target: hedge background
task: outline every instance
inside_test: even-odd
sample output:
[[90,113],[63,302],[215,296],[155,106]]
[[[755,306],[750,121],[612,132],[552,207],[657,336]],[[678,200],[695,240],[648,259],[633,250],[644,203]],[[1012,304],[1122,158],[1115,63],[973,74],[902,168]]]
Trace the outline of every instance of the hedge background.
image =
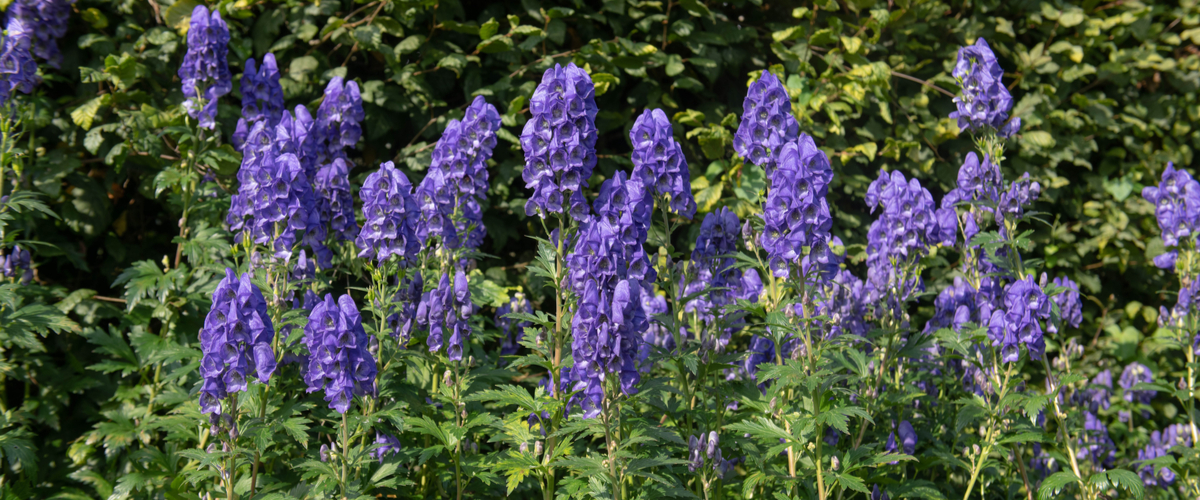
[[[504,128],[494,158],[484,251],[499,258],[481,260],[480,267],[496,285],[524,285],[540,303],[539,287],[517,282],[520,263],[531,261],[538,221],[524,216],[523,157],[516,138],[528,114],[526,102],[546,66],[572,61],[588,70],[597,84],[599,179],[629,164],[628,127],[644,107],[663,107],[674,119],[692,171],[692,185],[701,213],[726,205],[746,216],[746,199],[765,182],[733,161],[732,140],[750,74],[769,67],[788,87],[796,117],[833,161],[834,232],[849,244],[853,267],[860,274],[869,215],[862,200],[869,182],[882,167],[917,177],[939,199],[951,185],[971,141],[947,116],[957,89],[949,75],[957,48],[985,36],[999,57],[1024,127],[1004,166],[1006,179],[1027,171],[1046,188],[1036,208],[1044,214],[1031,253],[1079,282],[1086,298],[1080,334],[1094,356],[1125,363],[1135,359],[1155,368],[1157,307],[1172,302],[1169,277],[1148,262],[1162,250],[1151,207],[1139,194],[1171,162],[1191,169],[1200,129],[1200,9],[1195,2],[1087,1],[1083,2],[856,0],[806,2],[669,0],[584,2],[330,1],[223,0],[218,5],[232,32],[230,63],[236,80],[245,58],[276,53],[288,105],[313,104],[332,75],[347,76],[361,84],[367,117],[351,177],[355,186],[382,161],[395,160],[418,183],[440,131],[476,95],[483,95],[503,113]],[[179,460],[147,453],[155,435],[193,424],[164,409],[194,398],[160,369],[191,349],[219,269],[163,269],[162,261],[175,256],[183,182],[174,166],[184,154],[163,132],[182,125],[177,68],[185,49],[180,29],[197,0],[78,1],[62,46],[65,56],[60,71],[42,67],[45,83],[36,89],[36,155],[21,182],[46,194],[60,220],[30,215],[19,221],[23,238],[51,243],[34,247],[38,282],[47,285],[44,300],[70,315],[81,331],[50,334],[20,356],[4,356],[6,425],[25,430],[43,459],[29,481],[42,497],[59,494],[85,498],[130,492],[118,479],[136,471],[148,478],[169,476]],[[182,251],[228,258],[230,235],[220,227],[230,194],[210,191],[190,218],[199,222]],[[210,160],[224,186],[232,189],[239,156],[230,149]],[[220,106],[221,131],[231,132],[241,111],[237,88]],[[936,279],[955,265],[954,256],[943,256],[929,272]],[[103,343],[107,335],[129,337],[132,347]],[[104,375],[89,367],[101,363],[123,363]],[[693,242],[697,223],[677,241]],[[19,340],[0,334],[8,350]]]

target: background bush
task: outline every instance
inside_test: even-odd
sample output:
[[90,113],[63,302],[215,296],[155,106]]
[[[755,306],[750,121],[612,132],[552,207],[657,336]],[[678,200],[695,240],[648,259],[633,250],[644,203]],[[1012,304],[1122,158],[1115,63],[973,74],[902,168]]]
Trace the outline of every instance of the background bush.
[[[449,119],[459,117],[473,96],[482,95],[502,113],[503,126],[492,163],[481,269],[486,317],[517,286],[528,293],[536,310],[554,312],[543,282],[522,270],[534,259],[540,222],[524,215],[523,154],[516,139],[528,116],[527,102],[545,68],[570,61],[586,69],[597,84],[599,162],[593,188],[618,169],[630,169],[628,130],[643,108],[664,108],[672,118],[691,170],[691,185],[701,214],[727,206],[744,218],[754,213],[764,179],[734,157],[732,145],[748,81],[768,68],[786,85],[800,126],[830,158],[835,174],[829,195],[834,233],[847,244],[847,267],[862,277],[869,213],[862,199],[881,167],[915,177],[938,199],[951,188],[972,141],[948,117],[957,88],[950,72],[957,48],[984,36],[996,50],[1024,126],[1004,165],[1006,179],[1027,172],[1044,187],[1028,254],[1044,259],[1044,271],[1077,280],[1085,297],[1082,326],[1066,333],[1085,347],[1085,375],[1139,361],[1173,384],[1184,364],[1178,351],[1163,349],[1157,307],[1174,303],[1174,277],[1149,263],[1163,249],[1151,205],[1139,196],[1170,161],[1184,168],[1194,165],[1192,144],[1200,138],[1200,11],[1195,2],[1108,2],[837,0],[798,3],[751,1],[458,2],[454,1],[223,1],[210,5],[230,23],[230,66],[237,82],[244,59],[275,53],[288,107],[304,103],[314,110],[327,80],[338,75],[360,83],[366,116],[351,175],[356,190],[381,161],[395,161],[416,183],[429,165],[431,149]],[[180,450],[197,447],[197,332],[210,305],[209,296],[231,258],[231,235],[221,226],[241,155],[226,147],[201,159],[219,175],[181,222],[186,184],[200,179],[177,168],[190,151],[176,143],[183,118],[177,70],[187,45],[181,31],[197,1],[77,1],[72,10],[60,70],[41,65],[44,81],[27,100],[37,111],[25,122],[22,189],[40,192],[53,214],[26,210],[8,224],[8,240],[32,241],[37,286],[22,290],[21,301],[54,307],[35,323],[5,316],[0,404],[6,413],[4,493],[12,498],[195,498],[196,487],[181,479],[190,461]],[[1128,468],[1150,431],[1176,421],[1184,410],[1163,395],[1153,401],[1154,419],[1114,431],[1120,465]],[[911,496],[961,496],[964,483],[935,475],[946,449],[924,455],[908,471],[934,488]],[[237,83],[233,94],[221,100],[218,119],[226,143],[240,114]],[[935,293],[957,262],[942,252],[928,261],[927,286]],[[483,366],[500,367],[494,335],[477,335],[471,347]],[[505,479],[480,468],[472,495],[504,494]],[[310,457],[329,429],[308,421],[287,430],[305,438]],[[987,496],[1021,496],[1019,485],[996,470]],[[360,268],[339,268],[341,290],[364,286]],[[686,252],[699,232],[699,214],[674,240]],[[934,312],[930,299],[911,310],[920,324]],[[480,377],[505,381],[519,375],[497,371]],[[531,480],[513,495],[538,495]],[[400,486],[385,492],[419,495]],[[685,495],[667,488],[654,495]],[[1042,387],[1036,373],[1027,385]]]

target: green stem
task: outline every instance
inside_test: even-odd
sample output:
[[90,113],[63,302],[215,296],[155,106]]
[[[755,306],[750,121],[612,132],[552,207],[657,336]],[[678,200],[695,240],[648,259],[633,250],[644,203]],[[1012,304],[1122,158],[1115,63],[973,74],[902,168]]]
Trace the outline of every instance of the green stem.
[[[256,488],[257,476],[260,465],[261,451],[256,447],[250,486],[250,496],[252,499]],[[266,384],[262,384],[262,388],[260,393],[259,412],[258,418],[261,422],[265,419],[265,415],[267,404],[267,393],[268,387]]]
[[347,497],[347,472],[349,449],[350,442],[349,442],[347,417],[346,413],[342,413],[342,443],[341,456],[342,460],[341,469],[341,485],[343,500]]

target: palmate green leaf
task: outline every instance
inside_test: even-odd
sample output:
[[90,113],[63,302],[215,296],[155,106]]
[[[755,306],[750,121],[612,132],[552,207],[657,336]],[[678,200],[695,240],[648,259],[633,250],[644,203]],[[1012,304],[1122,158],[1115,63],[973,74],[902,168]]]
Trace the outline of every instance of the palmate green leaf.
[[828,475],[835,479],[837,483],[843,487],[869,495],[871,492],[862,480],[854,476],[835,472],[831,472],[826,475]]
[[785,430],[777,425],[772,421],[760,416],[755,416],[753,418],[727,425],[725,428],[731,431],[744,434],[748,434],[765,442],[773,443],[778,443],[780,439],[790,442],[796,442],[795,438]]
[[30,441],[28,432],[23,429],[18,428],[0,432],[0,458],[6,459],[10,467],[19,467],[31,474],[36,474],[38,470],[38,464],[35,445]]
[[1041,500],[1047,500],[1055,498],[1068,486],[1075,483],[1080,482],[1080,479],[1071,472],[1067,471],[1061,471],[1053,474],[1044,480],[1038,490],[1038,498]]
[[497,389],[481,391],[469,395],[464,399],[467,401],[476,401],[493,402],[503,405],[516,405],[526,411],[532,412],[541,410],[541,405],[529,394],[528,390],[520,386],[508,385],[504,385]]
[[1088,483],[1101,490],[1107,490],[1113,488],[1123,489],[1128,494],[1137,499],[1143,498],[1145,491],[1143,482],[1138,475],[1130,471],[1122,469],[1113,469],[1096,473],[1088,478]]
[[869,423],[873,423],[873,419],[870,416],[863,408],[855,406],[848,406],[824,410],[816,417],[815,421],[816,425],[830,425],[839,431],[844,434],[848,433],[848,422],[850,417],[857,417]]

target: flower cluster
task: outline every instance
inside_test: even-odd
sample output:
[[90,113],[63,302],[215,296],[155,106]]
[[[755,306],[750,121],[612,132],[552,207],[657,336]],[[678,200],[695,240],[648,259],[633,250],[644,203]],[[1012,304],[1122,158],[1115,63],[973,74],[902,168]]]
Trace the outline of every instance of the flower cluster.
[[[907,455],[911,455],[915,452],[915,447],[918,441],[916,433],[910,422],[906,420],[902,420],[899,425],[890,433],[884,447],[885,452],[893,453],[898,450]],[[890,463],[895,465],[899,461],[894,461]],[[897,441],[897,435],[899,438],[899,444]]]
[[271,130],[272,138],[270,151],[276,154],[292,153],[298,157],[308,179],[315,179],[318,173],[318,169],[313,154],[314,135],[311,133],[315,122],[309,110],[303,105],[297,105],[292,113],[284,112],[278,124]]
[[201,127],[211,129],[215,127],[215,119],[217,111],[217,99],[232,90],[232,77],[227,63],[228,45],[230,38],[228,27],[217,11],[210,13],[204,5],[197,5],[193,10],[187,35],[188,49],[183,62],[178,71],[178,75],[182,81],[182,88],[185,98],[184,107],[192,118],[197,119]]
[[[1058,324],[1051,324],[1047,326],[1047,330],[1056,334],[1061,324],[1074,328],[1078,328],[1082,321],[1082,304],[1078,284],[1068,278],[1062,277],[1056,277],[1049,283],[1062,289],[1060,292],[1051,297],[1052,302],[1059,308],[1059,319]],[[1041,287],[1045,287],[1047,283],[1047,276],[1044,272],[1040,277]]]
[[6,256],[0,250],[0,275],[8,278],[19,279],[22,285],[27,285],[32,281],[33,275],[33,271],[31,261],[31,253],[27,250],[17,245],[13,247],[11,254]]
[[1021,121],[1019,117],[1008,121],[1008,112],[1012,105],[1012,97],[1002,82],[1003,71],[987,43],[983,38],[979,38],[973,46],[961,47],[952,74],[960,83],[962,95],[953,99],[958,108],[950,114],[950,118],[957,118],[960,129],[981,129],[988,128],[996,130],[1001,137],[1009,137],[1020,129]]
[[257,286],[253,284],[249,272],[237,277],[232,269],[227,269],[224,277],[213,292],[211,309],[205,318],[199,337],[202,353],[200,372],[203,379],[199,397],[202,413],[221,414],[221,401],[230,393],[244,391],[247,386],[247,376],[253,376],[266,384],[276,367],[276,360],[272,345],[275,333],[265,299]]
[[971,207],[977,217],[968,217],[968,225],[972,227],[965,233],[968,240],[978,232],[979,225],[985,223],[984,214],[992,215],[994,205],[999,203],[1001,192],[1003,188],[1003,178],[998,164],[994,163],[988,155],[984,155],[981,161],[975,152],[969,152],[966,157],[958,172],[956,187],[946,194],[942,201],[942,208],[951,208],[961,202],[978,202]]
[[330,80],[325,89],[323,99],[317,110],[316,118],[311,130],[312,138],[310,144],[313,161],[318,165],[327,165],[334,159],[345,156],[344,148],[354,146],[362,136],[361,123],[365,117],[360,93],[357,83],[351,80],[346,82],[342,77],[335,76]]
[[1049,320],[1051,316],[1051,302],[1031,275],[1023,279],[1017,280],[1006,288],[1004,300],[1004,308],[992,311],[988,321],[988,335],[993,345],[1001,348],[1002,361],[1013,362],[1019,358],[1019,345],[1024,344],[1028,350],[1031,359],[1040,360],[1044,352],[1045,346],[1040,320]]
[[355,241],[360,249],[359,257],[373,258],[377,263],[381,263],[396,255],[402,264],[415,258],[420,251],[420,245],[415,230],[415,221],[418,216],[418,209],[412,195],[412,186],[406,176],[389,161],[381,164],[380,169],[367,177],[359,193],[363,203],[364,223]]
[[733,142],[735,150],[740,156],[755,165],[762,166],[769,176],[774,168],[774,163],[780,160],[782,148],[787,144],[794,142],[800,136],[798,123],[792,114],[790,98],[786,90],[774,74],[764,70],[758,80],[751,84],[743,103],[743,114]]
[[15,16],[10,16],[6,25],[6,33],[0,40],[0,106],[8,103],[14,91],[18,91],[29,94],[40,81],[37,72],[37,66],[30,52],[30,34],[27,26],[22,20]]
[[450,336],[446,347],[446,352],[450,361],[462,361],[463,349],[471,334],[469,319],[474,310],[474,306],[471,301],[468,279],[462,269],[457,269],[451,283],[451,275],[443,272],[436,288],[422,295],[417,312],[417,322],[429,331],[427,343],[430,352],[440,351],[444,344],[444,337],[448,332]]
[[637,367],[637,359],[643,334],[649,325],[641,304],[642,284],[634,279],[620,280],[613,288],[601,287],[599,280],[587,280],[572,320],[573,339],[571,348],[575,362],[571,376],[576,391],[583,392],[573,400],[573,406],[581,407],[583,418],[593,418],[599,415],[605,394],[604,381],[613,374],[619,377],[620,391],[627,394],[635,393],[640,377]]
[[1090,382],[1089,386],[1081,390],[1075,392],[1072,396],[1072,403],[1087,408],[1088,411],[1095,413],[1102,409],[1107,410],[1111,407],[1110,398],[1113,387],[1113,380],[1111,371],[1106,369],[1099,372]]
[[637,359],[640,371],[647,372],[652,368],[652,364],[646,362],[655,347],[663,349],[669,352],[674,350],[676,346],[674,335],[663,325],[659,322],[654,320],[655,315],[664,314],[669,311],[665,296],[657,294],[643,293],[641,297],[643,311],[647,318],[649,324],[644,334],[639,350]]
[[629,279],[652,281],[658,276],[650,264],[649,259],[643,248],[648,234],[653,206],[651,197],[640,180],[627,178],[625,172],[619,170],[615,176],[602,184],[598,198],[594,202],[596,216],[582,224],[571,251],[566,259],[569,270],[569,284],[577,293],[583,290],[587,281],[597,281],[601,289],[612,290],[618,280]]
[[[700,232],[692,254],[689,277],[681,290],[681,296],[688,297],[695,295],[685,306],[686,312],[696,312],[705,321],[712,322],[720,308],[735,300],[736,288],[739,284],[742,273],[735,267],[732,255],[736,252],[740,226],[737,216],[725,206],[706,215],[701,225]],[[695,294],[708,289],[712,293]]]
[[1148,186],[1143,189],[1142,195],[1146,200],[1155,205],[1155,214],[1161,233],[1163,244],[1171,250],[1154,258],[1155,265],[1164,269],[1174,269],[1178,253],[1176,247],[1193,240],[1200,230],[1200,184],[1184,169],[1175,170],[1172,163],[1168,163],[1158,186]]
[[795,140],[782,145],[777,157],[776,166],[769,174],[770,185],[762,215],[765,226],[759,241],[769,256],[769,265],[775,277],[788,277],[791,265],[799,263],[803,256],[803,247],[820,246],[828,240],[833,221],[825,198],[833,173],[826,154],[818,149],[810,136],[802,134]]
[[1123,399],[1128,402],[1145,405],[1149,405],[1152,400],[1158,391],[1151,389],[1145,390],[1133,388],[1140,383],[1153,383],[1153,373],[1147,366],[1134,362],[1125,367],[1119,379],[1119,385],[1124,391]]
[[280,75],[274,55],[268,52],[263,58],[261,66],[256,66],[254,58],[246,59],[243,75],[240,84],[240,91],[242,95],[242,115],[232,136],[232,142],[237,149],[241,150],[251,130],[257,122],[265,122],[267,131],[273,131],[284,114],[284,97],[282,87],[279,81]]
[[1027,171],[1022,177],[1011,183],[1008,190],[1001,194],[995,214],[996,224],[1002,224],[1005,219],[1014,220],[1021,218],[1026,207],[1038,199],[1042,188],[1039,183],[1031,180]]
[[[1156,430],[1151,432],[1150,441],[1148,445],[1137,452],[1137,461],[1148,461],[1160,457],[1168,455],[1170,448],[1177,445],[1190,446],[1189,432],[1178,433],[1176,425],[1167,428],[1165,433]],[[1137,471],[1145,485],[1150,487],[1157,486],[1164,489],[1169,489],[1176,479],[1176,474],[1168,467],[1161,465],[1155,475],[1155,467],[1151,465],[1145,465]]]
[[56,41],[67,33],[67,25],[74,0],[17,0],[11,4],[10,11],[12,17],[18,19],[28,27],[35,39],[33,45],[33,51],[36,56],[47,61],[50,66],[57,69],[61,60],[61,54]]
[[348,410],[353,397],[375,394],[376,361],[368,348],[369,339],[362,325],[360,313],[353,299],[348,295],[343,295],[335,302],[332,294],[328,294],[311,311],[305,330],[304,342],[309,354],[307,370],[304,375],[308,393],[323,389],[330,408],[344,414]]
[[431,165],[426,176],[417,188],[417,197],[422,217],[417,231],[420,238],[427,243],[430,237],[438,236],[446,247],[454,248],[464,244],[466,248],[477,249],[481,244],[486,232],[482,219],[482,203],[486,202],[489,177],[486,162],[491,157],[500,123],[499,112],[481,96],[477,96],[468,108],[462,120],[451,120],[434,148]]
[[519,343],[524,337],[525,328],[532,326],[531,322],[505,317],[512,313],[521,313],[532,314],[532,307],[523,293],[517,292],[509,301],[497,309],[494,320],[496,324],[504,335],[501,340],[501,355],[511,355],[516,353],[520,347]]
[[630,139],[633,145],[633,151],[631,157],[634,167],[632,176],[641,178],[645,185],[652,188],[657,196],[667,199],[670,210],[674,213],[690,218],[695,214],[696,206],[691,190],[687,161],[680,146],[674,139],[672,126],[665,113],[661,109],[647,110],[638,117],[630,131]]
[[392,435],[378,432],[376,432],[376,437],[375,444],[379,446],[371,453],[381,464],[387,455],[395,455],[401,451],[402,446],[398,438]]
[[527,188],[534,190],[525,207],[526,214],[544,217],[549,213],[561,213],[565,208],[575,220],[581,222],[587,218],[587,204],[582,193],[596,163],[595,145],[598,137],[595,121],[598,110],[594,100],[594,83],[584,70],[571,63],[564,67],[557,64],[545,72],[530,101],[531,119],[525,124],[520,140],[525,156],[525,165],[522,176]]
[[1093,464],[1100,465],[1106,468],[1110,468],[1114,461],[1113,453],[1116,447],[1109,434],[1107,426],[1093,413],[1089,411],[1084,411],[1084,428],[1079,438],[1079,444],[1076,454],[1076,459],[1090,459]]
[[716,431],[711,431],[706,435],[699,437],[693,435],[689,437],[688,452],[688,470],[693,473],[710,468],[718,477],[722,477],[733,469],[733,465],[722,457],[719,442],[719,437]]
[[952,285],[944,289],[939,293],[934,302],[935,309],[934,316],[926,323],[925,332],[932,332],[942,328],[952,328],[957,331],[968,323],[980,324],[979,306],[977,302],[977,293],[974,287],[961,277],[956,276]]
[[[1158,321],[1159,327],[1182,329],[1191,329],[1188,320],[1189,316],[1200,312],[1200,279],[1193,279],[1179,289],[1176,306],[1168,310],[1165,306],[1160,306]],[[1200,331],[1196,331],[1193,340],[1193,350],[1195,354],[1200,355]]]
[[398,339],[401,347],[406,345],[416,323],[418,307],[424,292],[423,287],[424,283],[421,275],[418,271],[410,277],[400,278],[400,286],[393,299],[393,306],[397,309],[385,319],[392,336]]
[[845,334],[864,336],[870,329],[865,319],[867,312],[867,290],[864,282],[845,270],[838,270],[833,279],[824,285],[821,298],[817,303],[817,313],[830,318],[822,324],[825,338],[834,338]]
[[316,197],[316,209],[323,228],[326,222],[339,240],[352,240],[360,232],[354,214],[354,202],[349,179],[349,171],[352,166],[348,160],[339,157],[318,170],[314,185]]
[[254,242],[261,244],[272,242],[275,255],[285,259],[290,258],[293,246],[302,238],[320,255],[325,248],[320,243],[323,239],[323,229],[318,222],[316,211],[316,198],[298,158],[288,152],[273,159],[267,156],[260,169],[255,173],[257,190],[252,199],[253,204],[250,231]]
[[876,291],[891,297],[898,292],[897,300],[905,300],[912,289],[920,286],[918,277],[908,275],[908,268],[927,255],[929,248],[938,244],[953,245],[957,237],[957,215],[952,208],[937,208],[930,193],[915,179],[908,179],[899,171],[888,172],[881,171],[879,177],[869,185],[865,201],[873,212],[877,207],[882,206],[883,212],[871,225],[868,231],[867,257],[868,281]]

